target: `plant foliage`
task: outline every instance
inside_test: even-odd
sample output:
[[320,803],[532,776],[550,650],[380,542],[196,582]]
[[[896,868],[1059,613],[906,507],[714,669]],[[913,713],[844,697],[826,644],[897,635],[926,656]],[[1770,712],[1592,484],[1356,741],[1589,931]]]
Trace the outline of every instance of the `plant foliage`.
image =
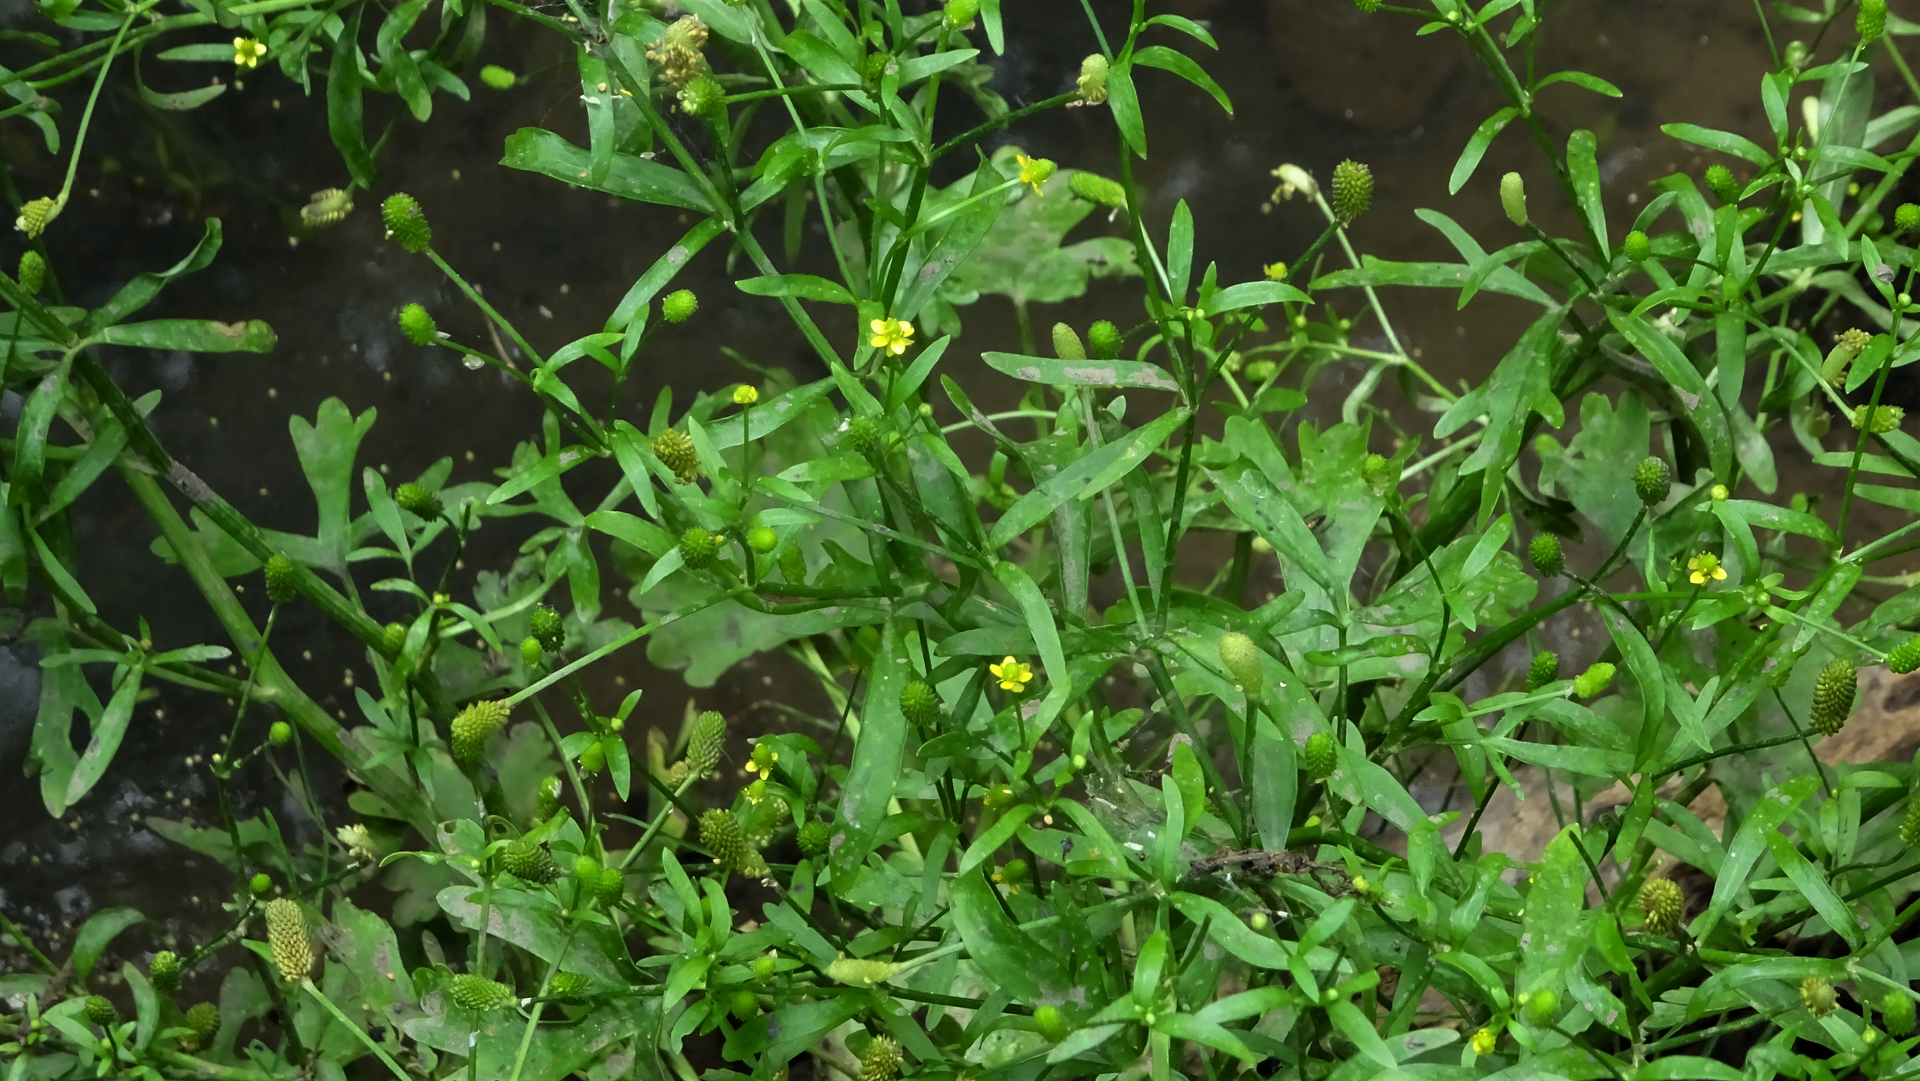
[[[1326,186],[1286,165],[1282,192],[1326,224],[1305,253],[1249,282],[1199,264],[1189,207],[1149,222],[1131,166],[1151,149],[1139,98],[1181,78],[1231,106],[1204,69],[1208,29],[1144,5],[1046,100],[1012,111],[987,86],[1005,39],[1000,0],[923,5],[857,0],[632,2],[555,17],[504,0],[333,4],[49,0],[40,11],[85,43],[6,77],[18,116],[79,159],[88,119],[59,127],[38,88],[117,63],[268,63],[324,99],[351,186],[314,197],[314,226],[348,214],[395,130],[503,70],[470,71],[489,18],[535,24],[576,44],[588,145],[530,127],[507,141],[506,166],[685,213],[689,223],[597,330],[542,356],[433,248],[432,209],[394,192],[381,202],[393,244],[432,263],[517,346],[518,359],[453,339],[413,305],[394,329],[421,348],[506,372],[545,412],[492,482],[448,484],[448,460],[396,487],[358,463],[376,419],[332,400],[289,426],[318,511],[311,535],[258,525],[169,453],[94,347],[268,352],[267,325],[141,316],[171,280],[209,265],[222,231],[88,311],[62,301],[55,270],[67,190],[21,207],[38,265],[0,279],[7,387],[24,401],[4,462],[0,579],[46,656],[30,770],[52,815],[96,797],[145,685],[163,679],[233,704],[232,737],[208,765],[222,795],[218,826],[153,821],[161,835],[232,869],[229,928],[109,987],[98,960],[143,921],[124,907],[96,912],[58,962],[10,920],[0,926],[36,967],[0,978],[6,1078],[155,1078],[780,1079],[791,1069],[931,1078],[1522,1076],[1619,1079],[1907,1076],[1913,1068],[1914,768],[1812,757],[1856,710],[1858,667],[1913,668],[1920,587],[1869,570],[1916,547],[1920,448],[1884,397],[1891,370],[1920,357],[1910,290],[1918,209],[1888,207],[1920,145],[1915,104],[1871,115],[1879,59],[1920,99],[1884,2],[1863,0],[1855,38],[1837,0],[1762,17],[1825,34],[1830,60],[1794,42],[1759,82],[1771,144],[1678,121],[1665,130],[1713,155],[1712,177],[1666,176],[1631,222],[1608,219],[1593,133],[1553,136],[1543,116],[1562,93],[1620,93],[1594,74],[1533,74],[1544,0],[1356,6],[1468,44],[1510,100],[1466,145],[1450,183],[1501,199],[1523,239],[1474,237],[1440,212],[1420,211],[1459,259],[1415,264],[1353,254],[1344,227],[1369,209],[1372,173],[1347,161]],[[660,326],[700,316],[675,274],[725,248],[740,268],[737,303],[784,307],[826,374],[807,383],[783,372],[630,411],[622,388]],[[100,616],[67,511],[85,489],[124,485],[231,640],[166,650]],[[582,672],[640,650],[701,686],[756,652],[782,651],[811,673],[835,713],[748,738],[714,714],[639,736],[656,710],[593,700]],[[1535,311],[1487,379],[1456,394],[1402,348],[1384,307],[1388,286],[1503,293]],[[271,814],[237,820],[225,795],[235,768],[292,742],[337,759],[357,782],[344,814],[305,802],[326,843],[293,848]],[[277,615],[307,603],[362,645],[378,677],[343,724],[275,662]],[[969,304],[1009,300],[1028,342],[985,363],[1024,386],[1018,408],[990,415],[948,373]],[[981,140],[1028,115],[1074,105],[1113,125],[1112,180]],[[1477,827],[1502,786],[1538,798],[1541,779],[1563,825],[1539,854],[1488,850]],[[1082,296],[1093,277],[1137,279],[1140,308],[1035,345],[1029,308]],[[1477,174],[1491,141],[1525,127],[1544,152],[1533,209],[1565,201],[1575,235],[1551,236],[1530,218],[1523,177]],[[523,555],[466,583],[454,573],[473,530],[500,518]],[[1332,364],[1365,372],[1330,426],[1292,418]],[[1589,655],[1541,653],[1543,627],[1585,619]],[[1848,526],[1863,499],[1903,512],[1904,526],[1871,538]],[[405,107],[371,140],[362,99],[381,93]],[[361,589],[404,597],[409,620],[376,622]],[[137,85],[158,108],[191,108],[224,89],[165,92]],[[1276,566],[1285,589],[1246,604],[1255,567]],[[1371,398],[1391,381],[1419,408],[1390,417]],[[602,615],[611,588],[627,588],[642,624]],[[240,35],[234,46],[180,43],[197,26]],[[588,497],[591,462],[617,465],[619,482]],[[1779,498],[1785,475],[1837,496]],[[1837,322],[1859,331],[1831,344],[1801,328]],[[1715,824],[1695,813],[1710,788],[1727,808]],[[1195,551],[1234,551],[1209,578]],[[816,215],[826,250],[801,250]]]

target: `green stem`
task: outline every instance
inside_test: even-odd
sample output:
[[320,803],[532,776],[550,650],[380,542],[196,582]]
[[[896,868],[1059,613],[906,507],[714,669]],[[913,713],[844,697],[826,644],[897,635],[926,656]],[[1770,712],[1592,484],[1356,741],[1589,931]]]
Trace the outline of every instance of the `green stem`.
[[405,1072],[370,1035],[348,1018],[331,999],[314,984],[309,976],[301,979],[300,986],[305,990],[343,1025],[363,1042],[393,1074],[397,1081],[416,1081]]
[[76,135],[63,185],[55,201],[55,215],[66,205],[74,182],[92,116],[107,75],[129,28],[136,17],[155,5],[160,0],[148,0],[143,4],[129,9],[109,48],[108,54],[101,66],[85,107]]
[[1067,104],[1078,99],[1078,92],[1067,92],[1010,112],[1000,117],[987,121],[943,144],[933,151],[930,159],[936,161],[950,152],[968,144],[982,136],[1033,114]]

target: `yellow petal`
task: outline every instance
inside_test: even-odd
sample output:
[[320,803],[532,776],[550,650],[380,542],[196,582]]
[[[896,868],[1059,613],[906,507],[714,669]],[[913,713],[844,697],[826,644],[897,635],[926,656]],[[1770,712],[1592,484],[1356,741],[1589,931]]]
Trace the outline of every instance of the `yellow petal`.
[[880,334],[884,333],[886,326],[886,321],[882,319],[873,319],[870,324],[870,330],[876,334]]

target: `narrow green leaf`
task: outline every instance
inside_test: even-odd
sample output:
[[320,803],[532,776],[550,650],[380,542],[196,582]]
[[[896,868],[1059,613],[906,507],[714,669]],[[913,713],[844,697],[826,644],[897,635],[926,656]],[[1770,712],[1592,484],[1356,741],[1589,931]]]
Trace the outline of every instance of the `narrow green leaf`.
[[1185,55],[1164,46],[1152,45],[1137,49],[1133,55],[1133,63],[1162,69],[1178,75],[1211,95],[1230,116],[1234,111],[1229,97],[1197,62]]
[[1031,721],[1024,723],[1023,747],[1031,747],[1048,729],[1072,696],[1072,679],[1052,611],[1039,587],[1025,571],[1013,563],[1002,561],[995,566],[995,575],[1019,603],[1041,659],[1047,682],[1047,693]]
[[93,726],[90,741],[73,768],[64,802],[71,808],[95,786],[111,763],[125,735],[142,682],[144,668],[132,667],[117,670],[115,690],[97,723]]
[[899,708],[899,694],[913,674],[900,620],[887,620],[870,675],[859,718],[860,726],[840,803],[840,815],[829,863],[836,882],[850,882],[872,850],[881,821],[885,818],[901,768],[908,726]]
[[1311,299],[1306,293],[1291,285],[1281,282],[1259,281],[1239,283],[1221,290],[1207,299],[1203,309],[1209,316],[1252,307],[1262,307],[1281,302],[1309,303]]
[[1185,410],[1177,409],[1163,415],[1124,439],[1114,441],[1078,459],[1034,488],[1007,510],[995,524],[988,538],[989,548],[1000,549],[1050,515],[1056,508],[1073,499],[1085,500],[1117,482],[1145,463],[1185,419]]
[[956,876],[949,890],[954,923],[973,961],[1002,992],[1010,993],[1018,1001],[1033,1002],[1060,999],[1069,983],[1061,963],[1061,955],[1047,947],[1009,920],[983,874],[977,872]]
[[1178,305],[1186,304],[1189,290],[1193,257],[1194,227],[1191,212],[1184,198],[1178,202],[1173,213],[1165,256],[1166,260],[1169,286],[1173,302]]
[[1567,164],[1578,200],[1591,236],[1600,244],[1599,252],[1603,258],[1607,249],[1607,230],[1604,207],[1601,195],[1597,153],[1597,139],[1591,131],[1580,129],[1572,132],[1567,145]]
[[75,936],[70,955],[75,982],[83,987],[89,978],[97,961],[114,938],[129,927],[145,921],[145,917],[137,910],[127,907],[114,907],[100,910],[92,915]]
[[1095,360],[1071,361],[999,352],[986,352],[981,355],[989,366],[1016,379],[1053,386],[1072,385],[1123,387],[1178,392],[1180,386],[1166,370],[1150,362],[1115,360]]
[[1454,166],[1449,179],[1449,195],[1456,195],[1469,181],[1494,139],[1520,113],[1516,107],[1508,106],[1497,111],[1482,122],[1468,140]]
[[347,18],[332,51],[326,94],[329,133],[355,182],[362,188],[373,190],[377,182],[377,171],[365,141],[362,100],[362,64],[357,44],[364,7],[356,6]]
[[268,324],[261,320],[227,323],[208,320],[167,319],[108,326],[93,335],[94,340],[108,344],[160,350],[215,353],[240,351],[262,353],[271,351],[277,343],[277,336]]
[[1143,159],[1148,156],[1143,118],[1134,85],[1127,66],[1123,64],[1115,64],[1110,71],[1108,78],[1109,108],[1123,137],[1132,151]]
[[1769,851],[1768,835],[1774,833],[1820,784],[1818,774],[1803,774],[1774,787],[1757,801],[1740,827],[1714,879],[1714,892],[1707,908],[1688,929],[1695,940],[1703,940],[1714,930],[1748,884],[1747,879],[1760,857]]
[[1763,166],[1769,162],[1772,156],[1752,141],[1732,133],[1710,129],[1688,123],[1663,124],[1661,131],[1682,141],[1705,147],[1741,158],[1753,164]]
[[59,560],[35,530],[29,528],[25,531],[30,540],[37,558],[44,572],[54,581],[61,591],[86,613],[91,615],[97,613],[97,609],[78,582]]
[[687,174],[673,167],[630,154],[616,153],[603,181],[591,183],[591,153],[573,145],[559,135],[539,128],[524,128],[507,138],[501,163],[507,167],[541,173],[562,182],[637,201],[681,208],[702,213],[712,212],[705,193]]
[[1841,899],[1827,879],[1795,846],[1793,839],[1777,831],[1766,833],[1765,838],[1775,862],[1831,929],[1857,950],[1862,946],[1862,932],[1849,907]]
[[775,297],[787,296],[810,300],[851,305],[857,303],[851,293],[841,284],[818,276],[807,274],[785,274],[744,279],[736,282],[736,287],[748,295]]

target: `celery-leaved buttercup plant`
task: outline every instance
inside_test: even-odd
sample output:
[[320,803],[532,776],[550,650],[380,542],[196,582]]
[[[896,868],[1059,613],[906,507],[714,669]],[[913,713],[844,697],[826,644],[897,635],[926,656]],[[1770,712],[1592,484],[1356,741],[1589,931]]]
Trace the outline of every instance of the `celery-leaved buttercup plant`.
[[[533,128],[507,142],[505,164],[687,215],[600,329],[543,354],[435,249],[430,207],[393,192],[379,206],[395,251],[431,262],[515,347],[444,334],[430,309],[397,297],[395,332],[419,361],[497,367],[544,415],[494,480],[450,484],[450,459],[395,487],[355,462],[374,420],[333,400],[290,427],[320,513],[313,535],[265,529],[172,457],[91,349],[270,350],[264,324],[132,319],[168,282],[211,261],[220,235],[88,311],[60,300],[57,244],[66,192],[20,208],[32,253],[5,277],[6,387],[24,400],[5,463],[0,576],[13,603],[36,603],[45,677],[30,769],[52,814],[96,798],[144,685],[158,679],[203,691],[233,722],[212,771],[221,821],[149,826],[233,871],[228,928],[105,978],[102,953],[140,938],[137,913],[103,910],[56,960],[11,918],[0,925],[27,968],[0,978],[0,1038],[10,1077],[653,1079],[777,1079],[796,1069],[892,1078],[1551,1076],[1592,1078],[1904,1076],[1913,1070],[1914,767],[1820,754],[1857,713],[1863,672],[1920,667],[1920,589],[1885,563],[1918,548],[1920,449],[1886,394],[1891,370],[1920,356],[1911,285],[1918,207],[1890,204],[1920,146],[1913,104],[1873,116],[1876,81],[1920,100],[1884,0],[1762,11],[1769,35],[1805,29],[1758,74],[1769,143],[1676,120],[1665,130],[1711,155],[1710,168],[1657,180],[1631,223],[1609,219],[1594,133],[1550,134],[1560,95],[1620,92],[1592,73],[1534,74],[1545,0],[1354,6],[1466,44],[1509,100],[1468,141],[1450,185],[1502,206],[1513,229],[1482,239],[1427,209],[1459,260],[1413,264],[1359,255],[1346,227],[1373,211],[1370,169],[1281,167],[1274,208],[1322,223],[1313,244],[1245,281],[1198,261],[1189,207],[1151,219],[1132,169],[1150,149],[1139,96],[1177,77],[1230,104],[1203,68],[1208,28],[1136,1],[1122,36],[1088,23],[1086,60],[1055,96],[1012,111],[988,86],[1006,33],[998,0],[618,3],[557,18],[504,2],[445,1],[433,46],[400,44],[429,8],[264,2],[156,15],[152,3],[42,9],[92,42],[11,76],[17,115],[57,132],[35,88],[125,53],[168,31],[216,23],[245,67],[269,58],[303,84],[325,66],[330,126],[354,185],[315,197],[313,223],[339,219],[375,180],[359,94],[387,89],[428,122],[431,87],[459,93],[488,13],[510,12],[576,44],[588,146]],[[231,640],[168,650],[101,617],[68,508],[109,474],[132,495]],[[625,385],[659,328],[745,303],[784,307],[825,376],[779,372],[635,411]],[[780,651],[815,678],[829,717],[786,702],[790,725],[750,737],[720,715],[597,702],[582,674],[640,653],[704,686],[753,653]],[[1388,316],[1389,286],[1501,293],[1530,306],[1531,320],[1486,380],[1457,392],[1424,370]],[[254,756],[293,762],[288,746],[336,757],[357,783],[342,812],[294,789],[325,843],[292,848],[272,815],[236,818],[227,783]],[[310,603],[362,646],[378,677],[343,724],[275,662],[277,614]],[[1024,343],[983,360],[1024,387],[1017,408],[989,414],[953,376],[966,310],[991,294],[1012,304]],[[1084,172],[986,137],[1055,107],[1112,127],[1108,167]],[[1559,828],[1537,852],[1493,848],[1480,828],[1502,787],[1550,804]],[[1101,276],[1136,280],[1139,299],[1086,328],[1033,322]],[[479,526],[521,530],[520,559],[470,580],[454,573]],[[675,275],[727,248],[742,271],[737,296],[696,298]],[[1489,144],[1525,129],[1544,156],[1532,173],[1480,174]],[[1319,423],[1297,417],[1335,364],[1363,373]],[[406,619],[369,615],[364,586],[405,599]],[[1863,539],[1863,501],[1906,519]],[[1389,414],[1373,393],[1393,380],[1416,408]],[[617,580],[644,622],[603,614]],[[1570,209],[1574,236],[1549,234],[1535,215]],[[620,478],[587,498],[593,461]],[[372,66],[354,43],[378,19]],[[1788,476],[1828,496],[1780,496]]]

